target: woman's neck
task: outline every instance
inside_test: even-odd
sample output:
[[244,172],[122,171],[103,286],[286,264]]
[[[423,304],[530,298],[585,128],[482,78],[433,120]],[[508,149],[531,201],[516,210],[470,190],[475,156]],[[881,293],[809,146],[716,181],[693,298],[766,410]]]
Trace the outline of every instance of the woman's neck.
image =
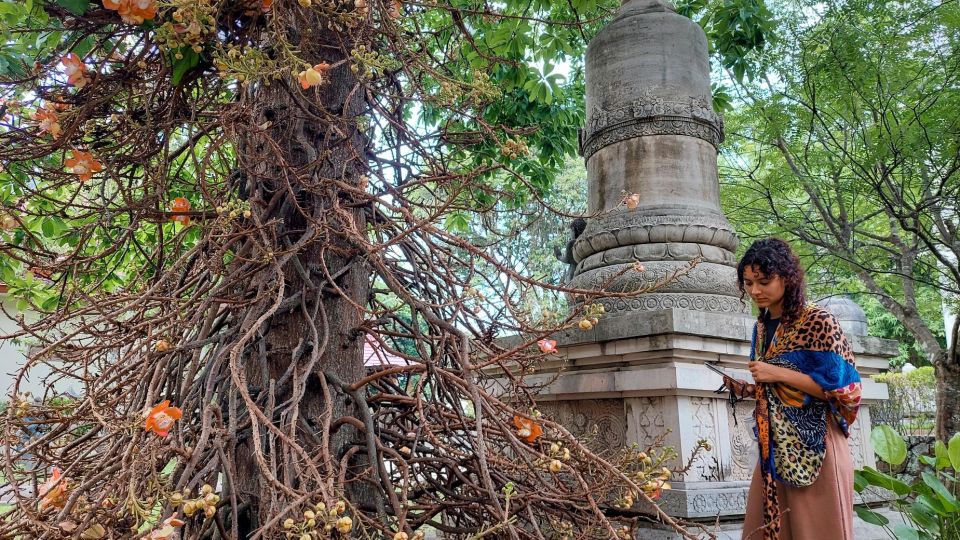
[[783,307],[782,302],[769,306],[767,309],[768,318],[773,319],[781,319]]

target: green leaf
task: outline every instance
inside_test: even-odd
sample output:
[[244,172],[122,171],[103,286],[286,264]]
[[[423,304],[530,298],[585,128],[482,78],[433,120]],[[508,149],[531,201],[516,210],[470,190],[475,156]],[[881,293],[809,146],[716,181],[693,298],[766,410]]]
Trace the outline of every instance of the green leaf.
[[919,540],[920,538],[919,532],[909,526],[902,523],[898,524],[894,527],[894,532],[896,536],[897,540]]
[[960,472],[960,433],[956,433],[950,438],[948,445],[948,456],[954,470]]
[[928,531],[939,532],[939,521],[938,514],[934,509],[923,503],[915,502],[911,506],[907,508],[907,512],[913,521],[923,529]]
[[54,223],[49,219],[43,219],[41,224],[41,228],[44,236],[48,238],[51,238],[55,236]]
[[60,297],[56,294],[53,294],[44,300],[43,299],[40,308],[46,311],[50,311],[54,310],[58,306]]
[[958,507],[958,501],[953,495],[935,475],[929,472],[923,472],[921,476],[925,484],[931,488],[948,511],[955,511]]
[[889,519],[882,515],[864,506],[855,506],[855,510],[859,518],[864,521],[871,524],[881,526],[885,526],[889,524]]
[[469,223],[466,216],[462,213],[457,212],[449,214],[445,219],[444,226],[449,231],[463,233],[468,231]]
[[902,464],[907,456],[907,450],[906,445],[901,436],[891,427],[887,425],[880,425],[872,429],[871,438],[876,454],[884,461],[895,466]]
[[90,6],[90,0],[56,0],[57,4],[64,8],[73,14],[79,16],[84,14]]
[[946,512],[944,505],[934,496],[927,494],[921,494],[916,498],[915,505],[921,507],[934,514],[942,514]]
[[[199,64],[200,58],[199,54],[194,51],[191,47],[180,47],[173,56],[171,83],[176,86],[179,85],[185,75],[191,70]],[[180,54],[181,58],[177,59],[176,54]]]
[[859,470],[854,470],[854,488],[857,493],[860,493],[869,486],[869,483],[864,477]]
[[944,441],[936,440],[934,448],[934,454],[935,456],[933,465],[938,471],[951,466],[951,462],[949,454],[948,447],[942,442]]
[[0,75],[11,75],[15,77],[20,77],[24,76],[28,73],[25,67],[22,59],[12,56],[6,56],[0,53]]
[[901,496],[910,493],[911,489],[909,485],[892,476],[878,471],[870,467],[864,467],[860,472],[863,478],[871,485],[892,491]]
[[[93,36],[89,35],[82,39],[72,48],[72,52],[73,52],[82,58],[86,56],[93,48],[95,41]],[[72,37],[76,37],[77,35],[75,32]]]

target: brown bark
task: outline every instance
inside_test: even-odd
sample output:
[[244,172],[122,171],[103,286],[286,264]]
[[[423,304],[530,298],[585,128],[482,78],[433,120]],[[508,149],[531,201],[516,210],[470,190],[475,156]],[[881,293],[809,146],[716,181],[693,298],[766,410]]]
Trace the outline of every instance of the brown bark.
[[958,340],[960,336],[960,318],[956,318],[953,327],[949,329],[951,346],[934,365],[937,383],[937,415],[936,422],[938,439],[946,441],[955,434],[960,432],[960,344]]
[[[364,371],[362,356],[363,334],[357,331],[363,315],[356,307],[366,305],[371,275],[359,247],[349,240],[347,232],[365,230],[363,210],[339,206],[351,196],[335,185],[335,181],[357,186],[363,167],[365,141],[352,120],[363,112],[362,92],[358,92],[348,63],[328,71],[326,84],[303,91],[277,83],[252,89],[247,93],[253,109],[249,123],[258,127],[270,122],[265,134],[250,134],[244,143],[248,153],[240,157],[246,164],[248,193],[269,209],[260,221],[278,220],[271,233],[280,250],[309,239],[282,268],[286,299],[301,293],[301,301],[291,311],[268,318],[259,338],[243,357],[249,389],[276,426],[289,434],[291,423],[296,423],[296,442],[312,459],[323,478],[335,478],[346,448],[357,444],[363,448],[350,461],[347,492],[338,494],[361,506],[374,507],[369,485],[349,481],[351,475],[367,470],[363,432],[347,423],[331,429],[328,447],[322,445],[323,426],[342,417],[361,418],[355,402],[324,373],[349,384],[362,378]],[[284,509],[277,502],[276,490],[257,461],[251,436],[236,442],[237,496],[249,505],[239,518],[240,538],[247,538]],[[298,490],[310,491],[318,488],[302,458],[264,429],[260,432],[265,454],[280,483]],[[331,51],[340,51],[343,43],[324,48],[323,22],[310,12],[289,14],[290,41],[299,45],[300,55],[312,63],[340,61]],[[279,528],[260,532],[263,538],[273,538]],[[265,309],[275,299],[264,299]]]
[[952,436],[960,431],[960,367],[955,363],[949,363],[945,361],[934,364],[937,384],[936,405],[936,414],[937,438],[947,442]]

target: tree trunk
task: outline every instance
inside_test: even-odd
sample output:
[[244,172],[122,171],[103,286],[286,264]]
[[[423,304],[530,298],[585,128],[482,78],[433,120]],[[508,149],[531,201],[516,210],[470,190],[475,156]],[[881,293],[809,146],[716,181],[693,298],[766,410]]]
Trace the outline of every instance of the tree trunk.
[[[271,316],[243,357],[248,386],[260,406],[278,428],[289,435],[292,416],[298,416],[295,440],[313,460],[328,488],[333,485],[346,448],[360,444],[362,450],[353,455],[349,468],[354,475],[367,469],[363,432],[349,423],[331,429],[328,448],[322,444],[324,422],[344,417],[361,418],[356,404],[332,379],[352,383],[363,377],[363,333],[358,331],[363,315],[355,306],[367,305],[371,275],[360,246],[348,239],[347,231],[364,231],[367,223],[362,209],[341,207],[353,197],[335,185],[334,180],[356,186],[365,168],[365,140],[356,127],[355,118],[363,113],[363,94],[355,90],[356,80],[347,63],[324,73],[327,80],[323,85],[300,91],[282,82],[250,88],[247,93],[251,108],[240,161],[245,162],[247,193],[264,208],[260,223],[277,222],[264,228],[279,257],[291,246],[313,236],[282,268],[286,299],[301,293],[301,300],[288,311]],[[284,510],[277,491],[258,463],[250,432],[235,447],[238,498],[249,504],[239,517],[239,538],[246,538]],[[343,42],[334,43],[325,21],[305,9],[288,13],[289,40],[309,63],[337,63]],[[262,452],[278,481],[294,489],[310,491],[318,488],[302,458],[265,429],[261,429]],[[363,507],[374,506],[369,484],[348,481],[347,493],[333,493]],[[264,298],[257,313],[270,306],[276,298]],[[260,532],[263,538],[274,538],[280,528]],[[267,128],[258,134],[256,126]],[[269,268],[260,275],[269,277]],[[324,373],[335,375],[329,381]],[[294,364],[293,376],[287,372]]]
[[892,298],[882,289],[868,272],[861,268],[856,271],[870,291],[876,294],[882,305],[897,317],[919,342],[926,356],[934,367],[936,380],[936,434],[939,439],[946,441],[955,433],[960,432],[960,364],[955,351],[948,351],[943,348],[919,313],[914,307],[916,303],[912,297],[908,298],[910,306],[905,306]]
[[937,385],[936,404],[936,432],[937,438],[945,442],[956,433],[960,432],[960,367],[955,361],[951,362],[946,358],[940,358],[934,365]]

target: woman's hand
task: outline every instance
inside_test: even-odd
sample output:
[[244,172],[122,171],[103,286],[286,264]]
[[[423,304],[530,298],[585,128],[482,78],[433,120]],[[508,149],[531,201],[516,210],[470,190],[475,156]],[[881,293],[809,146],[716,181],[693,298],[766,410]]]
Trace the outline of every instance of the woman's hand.
[[748,367],[755,382],[763,383],[785,382],[784,371],[791,371],[765,362],[755,361],[748,362]]
[[723,378],[724,384],[740,398],[751,398],[755,397],[755,385],[750,384],[745,381],[725,376]]
[[801,391],[811,396],[816,399],[823,400],[827,399],[823,389],[814,379],[805,373],[782,367],[775,366],[765,362],[752,361],[748,363],[748,367],[756,383],[782,383],[793,388]]

